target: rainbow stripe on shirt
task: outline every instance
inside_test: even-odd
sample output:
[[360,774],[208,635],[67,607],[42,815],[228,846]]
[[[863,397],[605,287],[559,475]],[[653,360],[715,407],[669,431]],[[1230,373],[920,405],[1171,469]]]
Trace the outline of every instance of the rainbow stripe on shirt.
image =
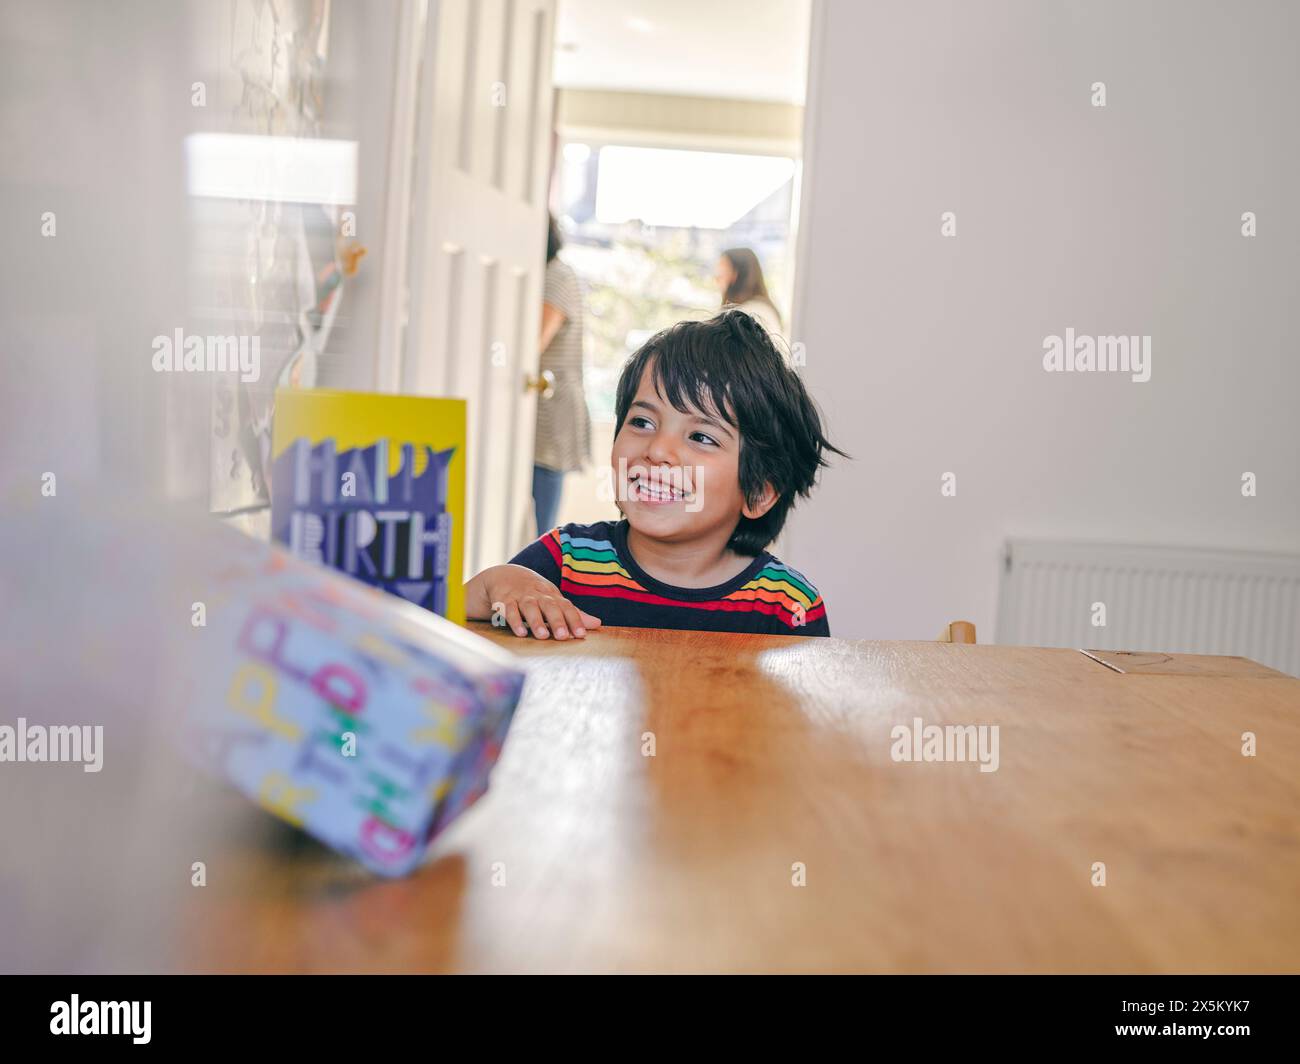
[[701,601],[663,596],[650,591],[635,579],[621,563],[614,543],[607,538],[574,537],[562,527],[552,530],[540,539],[560,569],[560,590],[566,597],[593,596],[634,601],[652,605],[711,611],[756,612],[775,617],[796,635],[803,626],[825,617],[825,604],[814,586],[799,572],[772,557],[742,586],[718,599]]

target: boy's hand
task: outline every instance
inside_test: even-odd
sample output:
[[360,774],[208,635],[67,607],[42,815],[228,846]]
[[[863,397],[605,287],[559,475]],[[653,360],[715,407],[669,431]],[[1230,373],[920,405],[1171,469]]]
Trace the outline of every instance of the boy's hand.
[[473,578],[467,586],[467,614],[474,619],[494,619],[500,615],[516,635],[524,637],[530,633],[538,639],[547,639],[553,633],[557,640],[585,637],[587,630],[601,627],[600,619],[585,613],[561,595],[555,585],[530,569],[523,566],[506,564],[488,568]]

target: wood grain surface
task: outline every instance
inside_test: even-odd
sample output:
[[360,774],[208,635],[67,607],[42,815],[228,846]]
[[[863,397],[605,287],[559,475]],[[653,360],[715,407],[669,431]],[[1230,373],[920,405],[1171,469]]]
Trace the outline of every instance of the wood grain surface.
[[[435,842],[427,865],[404,881],[381,881],[233,796],[213,790],[211,807],[229,809],[206,844],[209,886],[195,893],[177,966],[198,971],[735,972],[1300,972],[1300,682],[1239,659],[1160,657],[1162,668],[1120,672],[1076,650],[607,629],[570,642],[523,640],[481,624],[473,630],[519,654],[528,672],[526,691],[487,796]],[[967,763],[894,761],[890,729],[919,717],[927,725],[998,725],[998,771]],[[1242,733],[1256,735],[1257,756],[1242,756]],[[1093,862],[1105,863],[1106,886],[1093,886]]]

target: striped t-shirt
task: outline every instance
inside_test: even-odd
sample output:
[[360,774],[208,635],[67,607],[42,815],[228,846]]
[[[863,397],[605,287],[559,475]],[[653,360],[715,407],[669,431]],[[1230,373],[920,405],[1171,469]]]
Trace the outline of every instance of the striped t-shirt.
[[607,625],[617,626],[815,636],[830,636],[824,602],[814,586],[803,575],[763,551],[743,571],[725,583],[709,588],[680,588],[657,581],[638,566],[627,547],[627,519],[615,523],[571,524],[550,530],[514,557],[510,563],[528,567],[556,585],[564,596]]

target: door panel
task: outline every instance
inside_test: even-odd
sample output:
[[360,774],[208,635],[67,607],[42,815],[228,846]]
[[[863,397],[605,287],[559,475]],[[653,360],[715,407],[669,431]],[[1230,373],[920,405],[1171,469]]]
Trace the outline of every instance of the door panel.
[[551,64],[555,0],[445,0],[430,9],[430,32],[438,35],[426,51],[420,110],[419,155],[416,172],[410,320],[403,357],[402,390],[468,399],[467,574],[507,560],[526,540],[520,531],[531,526],[531,472],[536,403],[524,380],[537,374],[540,317],[552,109]]

